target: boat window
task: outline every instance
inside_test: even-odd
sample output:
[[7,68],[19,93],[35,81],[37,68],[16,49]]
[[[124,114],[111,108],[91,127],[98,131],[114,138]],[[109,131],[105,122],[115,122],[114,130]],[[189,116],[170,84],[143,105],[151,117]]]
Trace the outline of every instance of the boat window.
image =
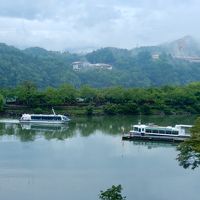
[[139,128],[138,131],[141,132],[141,128]]
[[138,127],[134,127],[134,131],[138,131]]
[[160,135],[161,134],[165,134],[165,130],[159,130]]
[[65,120],[67,120],[67,117],[65,116],[62,118]]
[[172,131],[168,130],[166,130],[166,134],[172,134]]
[[177,135],[178,135],[178,131],[172,131],[172,134]]
[[31,119],[34,120],[40,120],[41,118],[41,116],[31,116]]
[[147,134],[148,133],[151,133],[151,129],[146,129]]
[[34,120],[50,120],[48,121],[53,120],[61,120],[61,117],[59,116],[31,116],[31,119]]
[[61,120],[61,117],[58,116],[54,118],[57,120]]
[[158,130],[154,129],[156,130],[153,130],[153,133],[158,133]]

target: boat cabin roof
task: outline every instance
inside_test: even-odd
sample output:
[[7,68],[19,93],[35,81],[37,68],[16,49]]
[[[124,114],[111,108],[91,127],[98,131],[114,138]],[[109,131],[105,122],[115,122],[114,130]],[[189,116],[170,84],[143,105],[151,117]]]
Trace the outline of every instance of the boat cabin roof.
[[50,117],[57,116],[63,116],[65,115],[60,115],[48,114],[50,115],[46,114],[29,114],[32,116],[52,116]]
[[162,126],[160,126],[150,123],[152,124],[145,125],[147,124],[142,124],[134,125],[133,128],[137,128],[148,129],[146,128],[153,129],[170,129],[175,130],[180,129],[184,128],[182,129],[186,128],[190,128],[193,126],[191,125],[185,125],[181,124],[179,125],[175,125],[175,127],[169,126],[164,126],[166,127]]
[[50,117],[57,116],[65,116],[63,115],[62,115],[58,114],[60,115],[48,114],[24,114],[22,115],[35,116],[52,116]]
[[160,126],[152,124],[147,125],[143,124],[138,124],[140,125],[135,125],[132,127],[137,128],[146,129],[150,128],[148,129],[159,129],[157,130],[162,129],[166,129],[177,130],[177,128],[170,126],[165,126],[167,127],[161,126]]
[[192,125],[187,125],[179,124],[181,125],[177,125],[174,127],[181,128],[192,128]]

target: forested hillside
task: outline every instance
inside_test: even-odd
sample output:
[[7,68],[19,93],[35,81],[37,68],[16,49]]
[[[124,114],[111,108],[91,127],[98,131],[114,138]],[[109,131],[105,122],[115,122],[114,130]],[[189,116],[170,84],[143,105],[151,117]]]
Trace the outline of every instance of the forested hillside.
[[[200,63],[196,62],[190,62],[183,59],[179,59],[173,56],[173,53],[177,51],[177,43],[175,43],[152,47],[145,47],[133,49],[132,50],[112,48],[103,48],[92,52],[85,55],[73,54],[66,52],[63,53],[59,52],[50,51],[40,48],[29,48],[24,50],[20,50],[14,47],[4,44],[0,44],[0,87],[13,87],[27,80],[31,81],[36,84],[39,88],[44,88],[47,86],[51,86],[56,87],[64,83],[69,83],[77,87],[86,84],[95,87],[107,87],[120,85],[126,87],[142,87],[168,85],[182,85],[191,82],[200,80]],[[99,69],[74,71],[71,64],[76,61],[86,61],[92,63],[102,63],[111,64],[114,68],[111,70],[105,70]],[[184,54],[198,56],[198,45],[194,46],[194,40],[191,44],[187,38],[187,45],[189,48],[184,48]],[[152,55],[159,52],[159,57],[155,59]]]

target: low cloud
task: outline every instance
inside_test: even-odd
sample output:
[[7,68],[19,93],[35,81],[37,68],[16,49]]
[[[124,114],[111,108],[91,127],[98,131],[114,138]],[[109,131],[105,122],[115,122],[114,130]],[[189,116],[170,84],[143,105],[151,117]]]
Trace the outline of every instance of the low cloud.
[[131,48],[139,45],[151,45],[158,44],[165,41],[169,41],[188,34],[198,36],[200,32],[198,26],[198,20],[200,16],[199,12],[200,2],[196,0],[180,0],[172,1],[156,0],[152,2],[145,0],[137,0],[133,1],[129,0],[122,1],[118,0],[99,0],[95,1],[89,0],[82,1],[76,0],[71,1],[67,0],[17,0],[13,1],[9,0],[2,0],[0,7],[0,41],[20,47],[38,46],[53,50],[61,50],[71,48],[98,47],[113,46],[123,48]]

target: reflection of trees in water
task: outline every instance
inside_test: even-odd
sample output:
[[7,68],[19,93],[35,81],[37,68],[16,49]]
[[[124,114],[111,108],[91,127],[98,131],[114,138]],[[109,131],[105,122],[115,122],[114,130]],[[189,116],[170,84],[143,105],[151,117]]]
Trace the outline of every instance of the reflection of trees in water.
[[68,124],[70,125],[64,125],[65,127],[65,129],[63,129],[55,131],[46,131],[44,134],[45,139],[49,140],[52,139],[64,140],[70,138],[74,137],[76,135],[76,131],[75,124],[73,123]]
[[115,135],[120,134],[121,134],[123,126],[127,131],[131,129],[131,125],[133,125],[133,121],[138,121],[133,119],[137,118],[135,117],[113,116],[111,117],[98,117],[88,118],[90,117],[79,118],[72,120],[69,124],[65,125],[60,125],[56,126],[46,125],[26,124],[21,126],[20,124],[0,124],[0,135],[14,135],[18,137],[21,141],[31,141],[35,140],[38,136],[44,137],[44,138],[49,140],[52,139],[56,139],[63,140],[68,138],[73,137],[79,133],[83,136],[88,136],[95,133],[97,131],[99,131],[105,134]]
[[7,135],[10,136],[12,135],[17,137],[18,139],[19,137],[21,141],[33,141],[35,139],[35,135],[37,135],[33,133],[35,132],[25,130],[21,130],[21,129],[19,125],[20,124],[5,123],[1,123],[0,126],[0,135],[3,136]]
[[123,128],[125,132],[131,131],[130,130],[135,123],[136,125],[141,118],[142,123],[154,123],[160,125],[173,125],[182,123],[183,124],[192,124],[194,120],[193,116],[188,117],[182,116],[130,116],[125,116],[121,115],[123,116],[104,116],[100,117],[84,118],[80,118],[76,120],[76,126],[80,131],[81,135],[86,136],[88,136],[92,134],[96,131],[100,131],[105,134],[116,135],[122,134]]
[[21,130],[17,132],[16,136],[19,138],[20,138],[20,140],[24,142],[29,141],[34,141],[36,137],[37,133],[35,131],[29,130]]
[[20,124],[9,124],[3,123],[1,124],[0,125],[0,136],[9,135],[13,135],[20,139],[22,141],[33,141],[37,138],[39,137],[43,137],[46,139],[56,139],[63,140],[73,136],[75,131],[75,127],[72,123],[70,126],[70,128],[68,131],[68,126],[65,125],[61,127],[62,126],[43,126],[34,124],[34,125],[21,126]]
[[139,141],[139,140],[137,141],[130,141],[132,142],[134,146],[144,146],[148,149],[161,148],[159,147],[169,148],[173,148],[177,146],[175,143],[173,143],[162,141],[157,142],[159,141],[141,141],[143,140]]
[[133,125],[133,120],[135,117],[116,116],[105,116],[103,117],[99,117],[85,118],[81,118],[77,119],[76,124],[76,126],[79,130],[81,135],[84,136],[88,136],[96,132],[97,131],[99,131],[105,134],[116,135],[118,135],[122,133],[122,127],[126,129],[126,130],[130,130],[132,123]]
[[14,135],[18,133],[16,132],[20,131],[18,129],[18,125],[17,124],[13,124],[9,123],[11,124],[7,123],[9,124],[4,123],[0,123],[0,136],[7,135]]
[[22,141],[32,141],[39,137],[43,137],[48,140],[53,139],[57,139],[62,140],[76,136],[79,132],[81,136],[86,136],[93,134],[97,131],[104,133],[102,134],[116,135],[120,135],[123,131],[127,132],[131,129],[133,125],[138,123],[139,119],[141,119],[142,123],[154,123],[160,125],[172,125],[181,123],[188,124],[192,124],[194,117],[176,116],[124,116],[112,116],[90,117],[74,118],[69,124],[65,125],[52,126],[36,125],[28,125],[22,126],[22,128],[20,124],[10,124],[0,123],[0,135],[14,135]]

